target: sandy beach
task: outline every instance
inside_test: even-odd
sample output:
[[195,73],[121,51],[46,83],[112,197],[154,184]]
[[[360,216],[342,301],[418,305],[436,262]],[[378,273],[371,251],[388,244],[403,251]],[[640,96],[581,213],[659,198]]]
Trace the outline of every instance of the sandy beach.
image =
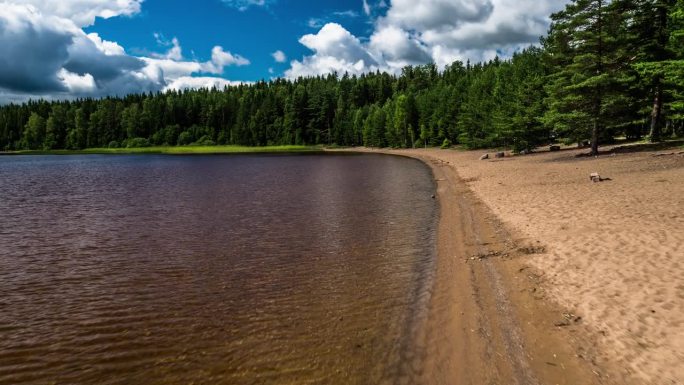
[[[597,158],[575,157],[587,150],[568,150],[479,161],[483,151],[433,150],[369,150],[418,157],[430,165],[436,178],[441,209],[437,279],[423,341],[429,354],[425,377],[436,383],[680,384],[684,382],[684,218],[684,157],[681,147],[657,151],[617,151]],[[588,176],[596,171],[605,180],[594,184]]]

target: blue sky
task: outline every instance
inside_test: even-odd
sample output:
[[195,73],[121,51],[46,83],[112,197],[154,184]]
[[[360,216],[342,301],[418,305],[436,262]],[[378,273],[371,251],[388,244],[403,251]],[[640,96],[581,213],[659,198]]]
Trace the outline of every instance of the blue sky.
[[[372,31],[372,19],[364,14],[362,1],[356,0],[331,1],[325,0],[312,2],[280,0],[265,6],[251,6],[242,10],[218,0],[201,0],[192,2],[185,0],[146,0],[140,13],[133,16],[98,20],[95,25],[86,28],[86,32],[96,32],[104,39],[118,42],[131,54],[148,55],[152,52],[161,53],[169,48],[159,44],[154,35],[161,34],[168,41],[176,37],[181,45],[184,56],[202,61],[210,60],[212,47],[218,45],[231,52],[241,55],[250,61],[251,65],[227,68],[224,75],[228,78],[251,81],[281,76],[288,67],[289,60],[284,63],[276,63],[271,54],[278,50],[284,51],[288,59],[300,58],[311,52],[298,42],[299,37],[316,31],[326,22],[336,22],[342,25],[354,35],[367,37]],[[273,68],[273,75],[268,71]]]
[[293,78],[338,73],[359,74],[378,71],[399,74],[404,66],[434,63],[441,68],[458,60],[475,62],[508,56],[537,42],[548,30],[550,14],[563,8],[565,0],[245,0],[0,0],[0,103],[19,102],[37,98],[67,99],[206,87],[221,87],[277,77]]

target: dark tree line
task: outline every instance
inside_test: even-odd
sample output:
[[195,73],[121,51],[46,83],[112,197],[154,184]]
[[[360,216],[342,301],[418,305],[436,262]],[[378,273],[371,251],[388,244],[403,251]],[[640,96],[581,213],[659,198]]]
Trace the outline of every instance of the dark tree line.
[[552,15],[552,25],[540,48],[530,48],[504,61],[498,59],[478,64],[456,62],[441,71],[433,64],[406,68],[399,76],[380,73],[302,78],[292,81],[282,79],[215,90],[173,91],[113,98],[47,102],[37,101],[0,107],[0,149],[73,149],[126,146],[210,144],[232,144],[254,146],[286,144],[411,147],[460,143],[470,148],[487,147],[505,147],[521,150],[556,141],[571,143],[589,141],[595,153],[599,143],[606,143],[620,136],[636,138],[648,135],[655,142],[667,135],[683,135],[684,110],[684,0],[574,0],[562,11]]

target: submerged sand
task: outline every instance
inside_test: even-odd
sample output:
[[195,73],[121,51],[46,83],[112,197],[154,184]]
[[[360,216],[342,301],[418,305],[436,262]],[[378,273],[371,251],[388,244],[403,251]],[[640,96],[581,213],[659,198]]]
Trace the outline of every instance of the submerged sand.
[[[479,161],[482,152],[431,149],[382,152],[418,157],[433,166],[442,210],[439,240],[438,279],[424,343],[442,347],[425,366],[433,383],[502,383],[592,383],[679,384],[684,382],[684,158],[679,149],[662,151],[619,152],[594,158],[575,156],[587,150],[570,150]],[[589,177],[593,171],[610,180],[592,184]],[[451,309],[436,309],[451,301]]]

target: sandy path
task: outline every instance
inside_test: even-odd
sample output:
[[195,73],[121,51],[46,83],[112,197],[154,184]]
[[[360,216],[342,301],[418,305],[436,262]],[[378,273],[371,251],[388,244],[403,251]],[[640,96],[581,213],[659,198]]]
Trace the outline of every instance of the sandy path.
[[[459,318],[457,314],[442,320],[442,330],[455,330],[453,340],[465,338],[462,331],[472,327],[481,328],[479,340],[470,339],[469,350],[456,355],[462,362],[452,369],[451,378],[460,378],[460,383],[497,383],[510,375],[519,383],[609,383],[684,384],[684,155],[653,156],[654,152],[624,153],[596,158],[574,158],[579,150],[479,161],[480,152],[428,149],[390,152],[422,158],[432,165],[440,184],[443,222],[447,211],[459,217],[446,226],[440,225],[440,259],[447,253],[454,254],[454,266],[441,269],[461,283],[439,284],[442,289],[451,285],[450,292],[469,292],[468,300],[460,299],[453,308],[479,314],[480,319]],[[521,355],[527,359],[479,365],[468,360],[468,353],[474,357],[495,357],[499,354]],[[460,264],[459,258],[488,254],[496,256],[474,263]],[[612,180],[591,184],[589,176],[594,171]],[[493,370],[491,374],[473,381],[472,373]],[[464,366],[471,369],[466,377],[456,375]],[[554,354],[563,361],[561,366],[547,356]],[[470,284],[462,284],[466,271]],[[482,352],[482,342],[490,347]],[[454,195],[465,196],[460,201]]]

